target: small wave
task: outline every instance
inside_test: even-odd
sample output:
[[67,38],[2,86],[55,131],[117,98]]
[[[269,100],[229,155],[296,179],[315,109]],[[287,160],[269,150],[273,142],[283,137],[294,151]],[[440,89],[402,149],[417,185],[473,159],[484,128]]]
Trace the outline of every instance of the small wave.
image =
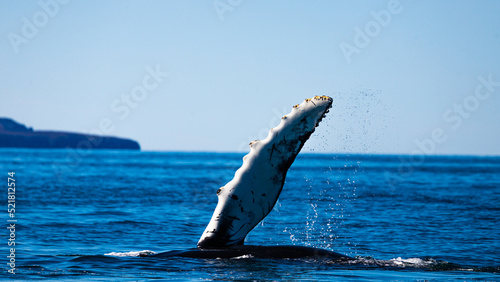
[[392,259],[388,261],[390,266],[406,267],[423,268],[427,268],[431,266],[435,265],[439,262],[433,259],[429,259],[413,258],[403,259],[399,257],[395,259]]
[[253,258],[255,257],[250,254],[246,254],[248,255],[244,255],[232,258],[230,259],[248,259]]
[[442,261],[438,261],[434,259],[430,258],[409,258],[405,259],[400,257],[387,260],[383,260],[375,259],[371,257],[357,257],[353,260],[350,260],[346,263],[350,264],[384,267],[407,268],[407,267],[414,268],[431,269],[438,265],[447,264],[447,262]]
[[387,260],[381,260],[370,257],[356,257],[355,259],[344,262],[344,264],[370,267],[399,268],[421,269],[431,271],[460,271],[475,272],[500,273],[500,266],[488,267],[477,267],[465,266],[454,263],[441,260],[437,260],[432,258],[409,258],[405,259],[400,257]]
[[149,250],[142,250],[144,251],[139,251],[121,252],[113,252],[105,254],[106,256],[125,257],[143,257],[153,255],[157,253]]

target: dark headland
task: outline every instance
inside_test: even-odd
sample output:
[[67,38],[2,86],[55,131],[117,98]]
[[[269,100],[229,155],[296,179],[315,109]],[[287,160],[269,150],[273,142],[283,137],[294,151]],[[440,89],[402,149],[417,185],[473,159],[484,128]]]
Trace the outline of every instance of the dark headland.
[[57,131],[42,131],[34,130],[9,118],[0,118],[0,148],[31,148],[50,149],[71,148],[94,149],[119,149],[140,150],[140,144],[133,140],[115,137],[83,134]]

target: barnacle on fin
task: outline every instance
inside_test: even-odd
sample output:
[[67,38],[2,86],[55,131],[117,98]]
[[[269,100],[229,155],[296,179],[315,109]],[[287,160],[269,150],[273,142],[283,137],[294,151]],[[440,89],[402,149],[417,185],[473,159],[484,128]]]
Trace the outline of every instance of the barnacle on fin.
[[319,100],[326,100],[331,101],[332,99],[333,98],[324,95],[322,96],[315,96],[314,99]]
[[224,187],[224,186],[220,188],[219,188],[216,193],[218,196],[220,194]]

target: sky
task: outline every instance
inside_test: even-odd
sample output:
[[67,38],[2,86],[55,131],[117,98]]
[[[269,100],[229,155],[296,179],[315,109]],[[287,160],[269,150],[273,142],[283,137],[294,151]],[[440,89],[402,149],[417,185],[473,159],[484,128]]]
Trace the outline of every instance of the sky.
[[265,138],[271,128],[278,125],[281,117],[291,111],[292,106],[316,95],[329,95],[335,100],[332,108],[302,151],[308,152],[390,154],[500,155],[500,1],[418,1],[414,0],[350,1],[257,1],[240,0],[180,1],[153,1],[42,0],[38,1],[0,1],[0,117],[9,117],[36,130],[56,130],[94,133],[135,139],[147,151],[186,151],[247,152],[249,141]]

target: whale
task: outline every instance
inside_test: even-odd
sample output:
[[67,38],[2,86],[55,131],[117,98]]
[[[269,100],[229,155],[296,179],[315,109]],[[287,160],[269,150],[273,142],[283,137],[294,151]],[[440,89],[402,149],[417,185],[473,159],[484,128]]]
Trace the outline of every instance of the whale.
[[280,246],[266,246],[244,245],[238,246],[230,246],[225,248],[207,249],[193,248],[185,250],[177,250],[160,253],[152,255],[147,254],[138,256],[150,256],[162,258],[180,257],[191,258],[218,259],[246,258],[267,259],[301,259],[305,258],[320,259],[325,259],[330,261],[343,262],[348,262],[354,260],[351,257],[325,249],[303,246],[288,245]]
[[197,248],[159,253],[154,256],[161,257],[221,258],[249,257],[258,258],[300,258],[311,257],[338,260],[350,259],[349,257],[335,252],[318,248],[301,246],[260,246],[244,245],[245,238],[250,231],[270,213],[276,203],[283,188],[288,170],[306,142],[332,106],[332,98],[325,96],[316,96],[294,106],[289,114],[283,116],[279,125],[269,131],[267,138],[253,141],[249,144],[250,152],[243,157],[243,165],[236,171],[232,180],[217,190],[218,203],[209,222],[197,244]]
[[256,140],[250,143],[250,152],[244,157],[242,166],[236,171],[233,179],[217,191],[218,203],[211,219],[197,244],[198,248],[217,248],[229,246],[242,245],[246,236],[273,208],[282,190],[288,170],[303,146],[332,105],[332,98],[325,96],[317,96],[305,100],[299,105],[295,105],[290,113],[282,117],[280,124],[276,127],[271,129],[266,139],[260,141]]

